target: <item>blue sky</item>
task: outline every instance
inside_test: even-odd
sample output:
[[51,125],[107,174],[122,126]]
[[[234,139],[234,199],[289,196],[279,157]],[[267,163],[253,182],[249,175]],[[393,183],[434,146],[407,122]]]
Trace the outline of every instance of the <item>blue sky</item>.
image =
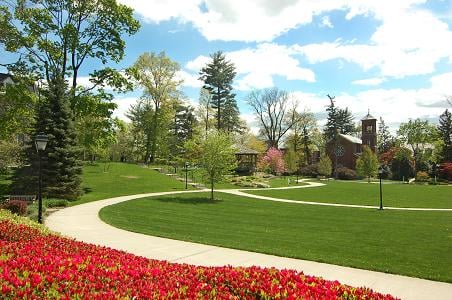
[[[135,9],[136,18],[140,20],[142,27],[139,33],[131,37],[126,37],[127,50],[125,59],[116,67],[120,69],[131,65],[142,52],[164,52],[181,66],[180,77],[184,79],[183,90],[192,103],[196,104],[201,84],[197,79],[199,70],[209,59],[209,55],[221,49],[235,65],[238,73],[234,85],[240,110],[250,126],[255,129],[257,125],[245,101],[246,95],[254,89],[261,89],[276,86],[289,92],[293,100],[298,103],[299,110],[307,109],[316,114],[321,126],[325,121],[325,106],[329,103],[326,94],[335,95],[339,107],[349,107],[357,121],[369,110],[377,118],[381,116],[394,132],[400,123],[418,117],[436,122],[440,114],[449,106],[445,100],[448,95],[452,97],[452,0],[445,0],[256,0],[118,0]],[[140,91],[117,96],[115,100],[119,106],[116,115],[122,118],[130,105],[140,96]],[[85,70],[86,77],[92,65]]]

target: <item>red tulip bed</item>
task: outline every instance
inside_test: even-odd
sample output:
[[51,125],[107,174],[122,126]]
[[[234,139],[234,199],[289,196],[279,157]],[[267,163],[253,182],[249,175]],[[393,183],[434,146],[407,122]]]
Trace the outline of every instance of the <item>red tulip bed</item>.
[[50,233],[44,227],[0,210],[0,294],[2,299],[180,299],[337,299],[395,299],[391,296],[379,294],[367,288],[356,288],[341,284],[336,281],[328,281],[291,270],[281,270],[256,267],[201,267],[184,264],[178,264],[144,258],[112,249],[76,241]]

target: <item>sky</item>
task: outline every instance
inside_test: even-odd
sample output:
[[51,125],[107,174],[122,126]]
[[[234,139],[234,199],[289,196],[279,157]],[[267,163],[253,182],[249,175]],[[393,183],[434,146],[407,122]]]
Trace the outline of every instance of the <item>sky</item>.
[[[324,124],[326,116],[325,109],[329,102],[326,94],[335,95],[337,107],[349,107],[357,122],[369,111],[376,118],[382,117],[394,133],[400,123],[417,117],[437,123],[439,115],[451,106],[446,102],[447,95],[452,96],[452,0],[217,0],[117,0],[135,9],[135,18],[141,21],[142,28],[135,36],[125,37],[126,53],[124,60],[114,67],[122,69],[132,65],[139,55],[145,52],[156,52],[165,51],[166,55],[181,65],[179,75],[184,81],[182,89],[193,104],[197,103],[202,82],[198,80],[200,70],[209,60],[209,55],[219,50],[223,51],[228,59],[234,63],[237,73],[233,86],[241,115],[255,131],[257,125],[250,108],[246,103],[246,97],[252,90],[276,87],[287,91],[298,104],[299,110],[309,110],[317,116],[320,126]],[[118,105],[115,115],[122,118],[128,109],[140,96],[140,90],[116,96],[115,101]]]

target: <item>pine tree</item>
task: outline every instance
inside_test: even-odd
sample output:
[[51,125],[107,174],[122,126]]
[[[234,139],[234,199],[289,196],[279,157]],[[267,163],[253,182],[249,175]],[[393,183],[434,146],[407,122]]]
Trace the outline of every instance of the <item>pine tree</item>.
[[211,55],[212,61],[202,68],[200,75],[200,80],[204,81],[204,86],[202,87],[206,89],[212,94],[211,106],[215,111],[215,117],[217,120],[217,129],[226,129],[225,118],[224,114],[225,106],[229,106],[228,113],[233,116],[236,111],[238,114],[238,108],[234,107],[235,100],[233,100],[235,95],[232,91],[232,83],[236,73],[234,64],[226,59],[225,55],[220,50]]
[[[34,135],[41,133],[46,134],[49,138],[45,152],[40,150],[41,159],[43,195],[47,197],[74,200],[80,197],[82,193],[81,184],[82,165],[79,159],[80,153],[76,143],[76,135],[71,111],[68,98],[66,92],[66,85],[64,81],[60,79],[53,79],[47,91],[44,91],[44,99],[39,103]],[[39,160],[32,140],[27,151],[27,155],[30,162],[29,168],[20,171],[13,188],[18,192],[31,191],[36,192],[37,182],[37,173]],[[29,176],[22,176],[27,173]]]
[[446,161],[452,161],[452,114],[446,109],[443,114],[440,115],[439,122],[438,130],[441,138],[444,144],[443,149],[441,155],[443,160]]
[[343,109],[336,107],[334,101],[335,96],[328,96],[330,100],[330,105],[326,108],[327,114],[327,122],[325,126],[324,131],[325,140],[327,141],[331,140],[335,140],[337,136],[337,133],[344,134],[350,134],[355,130],[355,126],[353,120],[354,119],[351,112],[347,108]]
[[394,137],[390,134],[389,129],[389,127],[385,124],[384,120],[380,117],[380,119],[378,131],[378,135],[377,142],[378,142],[377,149],[378,153],[384,153],[390,150],[394,145]]

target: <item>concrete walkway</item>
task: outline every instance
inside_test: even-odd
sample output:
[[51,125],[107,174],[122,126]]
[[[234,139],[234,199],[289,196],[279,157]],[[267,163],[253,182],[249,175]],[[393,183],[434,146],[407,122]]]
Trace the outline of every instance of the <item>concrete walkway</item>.
[[193,243],[156,237],[130,232],[113,227],[101,221],[98,215],[99,210],[103,207],[134,199],[146,197],[185,193],[203,192],[207,190],[191,191],[184,191],[143,194],[120,197],[97,201],[63,209],[50,215],[44,222],[50,229],[81,241],[106,246],[153,259],[167,260],[173,262],[207,266],[221,266],[225,265],[242,266],[256,265],[265,267],[288,268],[302,271],[306,274],[318,276],[331,280],[337,280],[343,283],[358,287],[363,286],[369,287],[381,293],[388,293],[403,299],[452,299],[452,284],[394,275],[315,262],[281,257]]

